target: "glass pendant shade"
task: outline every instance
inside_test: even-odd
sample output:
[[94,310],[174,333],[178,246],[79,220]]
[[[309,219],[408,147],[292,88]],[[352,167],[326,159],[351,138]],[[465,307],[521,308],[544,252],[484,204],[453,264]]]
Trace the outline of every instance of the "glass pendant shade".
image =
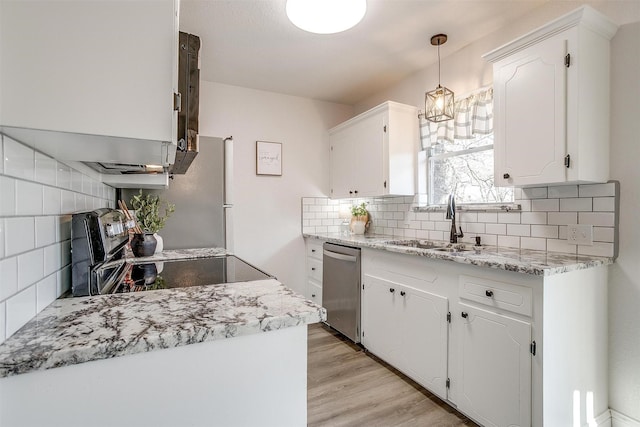
[[295,25],[303,30],[314,33],[321,34],[329,34],[341,32],[350,29],[359,23],[363,18],[366,12],[366,0],[287,0],[286,5],[286,13],[290,21]]
[[454,93],[446,87],[438,86],[436,89],[425,93],[425,118],[430,121],[435,122],[440,122],[453,119],[454,115]]

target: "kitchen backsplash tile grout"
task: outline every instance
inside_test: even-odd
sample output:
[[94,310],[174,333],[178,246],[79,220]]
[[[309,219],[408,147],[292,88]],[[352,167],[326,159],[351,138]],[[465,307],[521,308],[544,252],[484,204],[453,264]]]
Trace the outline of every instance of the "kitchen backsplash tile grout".
[[[458,223],[466,235],[461,241],[472,244],[478,235],[485,244],[548,251],[613,257],[616,253],[615,211],[616,203],[616,181],[604,184],[585,184],[554,187],[540,187],[515,189],[516,203],[521,205],[522,210],[518,212],[471,212],[461,211],[458,215]],[[344,199],[334,200],[324,197],[303,197],[301,223],[303,233],[323,233],[340,232],[342,222],[350,218],[349,208],[354,204],[366,203],[372,220],[370,233],[380,233],[399,237],[435,240],[448,240],[450,221],[444,218],[444,212],[414,212],[416,197],[399,196],[397,197]],[[567,226],[573,224],[593,224],[593,245],[577,245],[567,242]]]
[[70,228],[71,214],[76,211],[105,207],[115,207],[115,190],[96,179],[8,137],[0,135],[0,344],[41,310],[70,287],[70,253],[71,243]]

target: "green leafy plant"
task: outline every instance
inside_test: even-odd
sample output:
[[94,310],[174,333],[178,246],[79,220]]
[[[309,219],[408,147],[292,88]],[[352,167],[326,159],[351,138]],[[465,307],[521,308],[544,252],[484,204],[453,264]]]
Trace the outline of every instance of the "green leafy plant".
[[351,207],[351,210],[352,216],[357,217],[364,217],[368,216],[368,212],[366,208],[366,202],[365,204],[364,202],[359,205],[355,205]]
[[[143,195],[142,190],[140,190],[138,195],[133,196],[130,202],[135,211],[136,218],[139,225],[145,232],[156,233],[164,227],[166,220],[175,212],[175,205],[161,200],[159,196],[149,194]],[[159,213],[164,207],[164,214]]]

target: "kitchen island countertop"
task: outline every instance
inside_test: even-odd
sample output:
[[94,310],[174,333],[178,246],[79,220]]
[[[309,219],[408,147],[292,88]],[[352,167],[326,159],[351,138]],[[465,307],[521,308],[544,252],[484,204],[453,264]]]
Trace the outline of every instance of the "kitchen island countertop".
[[[162,349],[264,332],[323,321],[327,312],[321,307],[305,299],[274,279],[120,294],[57,299],[0,346],[0,378],[19,374]],[[172,255],[193,258],[207,256],[201,249],[191,253],[183,250]],[[175,259],[168,250],[160,259]],[[225,250],[217,250],[216,254],[223,255]]]
[[[426,242],[428,241],[377,234],[369,235],[345,235],[338,233],[318,233],[314,234],[304,233],[305,238],[316,239],[344,245],[377,249],[442,260],[539,276],[546,276],[611,264],[615,261],[612,257],[607,257],[571,254],[484,245],[479,248],[461,252],[444,252],[433,249],[428,249],[399,245],[398,242],[414,241]],[[447,245],[449,242],[432,242],[438,245]],[[465,244],[466,248],[475,248],[471,245]]]

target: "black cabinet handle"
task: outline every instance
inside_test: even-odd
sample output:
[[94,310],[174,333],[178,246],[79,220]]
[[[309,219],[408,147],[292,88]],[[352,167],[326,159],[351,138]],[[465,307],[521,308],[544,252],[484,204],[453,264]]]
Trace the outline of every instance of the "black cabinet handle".
[[312,294],[312,298],[315,298],[316,296],[316,294]]
[[509,173],[505,173],[504,175],[503,173],[503,177],[504,179],[508,179],[510,178],[510,174]]
[[405,296],[406,294],[406,292],[404,291],[402,291],[400,292],[401,296]]
[[493,297],[494,294],[492,290],[486,290],[485,293],[486,296],[489,297]]
[[468,319],[468,313],[464,312],[463,313],[462,311],[461,316],[466,319],[467,317]]
[[389,291],[390,293],[394,293],[395,291],[395,289],[394,288],[390,288]]
[[315,249],[311,249],[311,252],[314,253],[317,251]]
[[311,270],[314,271],[317,269],[314,267],[312,267]]

